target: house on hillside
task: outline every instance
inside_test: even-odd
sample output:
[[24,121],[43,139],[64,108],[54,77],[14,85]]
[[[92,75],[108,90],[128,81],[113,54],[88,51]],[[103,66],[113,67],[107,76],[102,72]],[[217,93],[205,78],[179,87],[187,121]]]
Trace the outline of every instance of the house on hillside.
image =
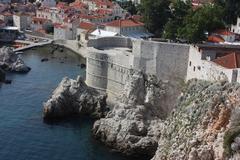
[[225,44],[227,45],[217,44],[198,44],[200,45],[191,46],[189,52],[189,58],[188,65],[186,81],[195,78],[203,80],[215,81],[222,80],[226,80],[230,82],[240,82],[240,45],[233,45]]
[[44,29],[44,25],[50,24],[51,26],[52,22],[49,20],[44,18],[40,18],[34,17],[33,16],[31,26],[31,30],[34,31],[43,30]]
[[117,20],[107,23],[104,24],[106,32],[107,31],[113,32],[117,33],[122,36],[137,39],[149,38],[150,37],[154,35],[150,33],[144,28],[144,23],[135,20],[130,18],[131,19],[123,19]]
[[32,20],[31,15],[24,13],[17,13],[19,14],[14,14],[13,17],[13,25],[17,27],[18,27],[19,30],[22,31],[27,29],[30,28],[31,22]]

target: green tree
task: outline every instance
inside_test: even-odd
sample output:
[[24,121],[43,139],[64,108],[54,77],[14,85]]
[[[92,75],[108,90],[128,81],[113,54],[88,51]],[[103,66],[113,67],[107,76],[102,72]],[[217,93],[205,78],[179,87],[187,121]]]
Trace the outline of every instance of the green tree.
[[186,3],[180,0],[174,0],[170,7],[171,9],[171,17],[170,19],[164,27],[163,37],[169,39],[176,39],[177,35],[177,30],[183,26],[183,21],[184,19],[191,9],[192,8],[191,3],[192,2],[188,1]]
[[168,0],[143,0],[142,3],[140,10],[143,15],[143,20],[145,24],[145,26],[149,31],[153,33],[157,36],[161,36],[162,34],[163,28],[166,23],[167,23],[170,16],[170,7],[169,9],[170,1]]
[[185,18],[183,23],[183,27],[178,30],[178,37],[188,40],[189,42],[196,43],[202,41],[206,39],[205,33],[209,33],[217,29],[224,28],[224,24],[223,19],[224,15],[223,8],[220,6],[216,4],[208,4],[194,11],[192,10]]
[[124,9],[128,11],[128,12],[132,14],[132,15],[137,13],[137,7],[134,5],[132,1],[128,1],[120,2],[118,1],[117,3]]
[[226,13],[224,14],[226,15],[225,18],[226,22],[229,24],[236,24],[237,17],[240,16],[240,1],[238,0],[226,0],[225,9]]
[[54,32],[54,27],[52,23],[45,23],[44,25],[43,23],[43,28],[46,32],[47,33],[49,34]]

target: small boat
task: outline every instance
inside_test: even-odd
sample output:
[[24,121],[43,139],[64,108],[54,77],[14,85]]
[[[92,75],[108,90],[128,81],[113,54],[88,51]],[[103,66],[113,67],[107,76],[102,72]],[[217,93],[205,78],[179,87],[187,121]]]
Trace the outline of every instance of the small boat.
[[41,63],[42,62],[48,61],[48,58],[45,58],[41,59]]

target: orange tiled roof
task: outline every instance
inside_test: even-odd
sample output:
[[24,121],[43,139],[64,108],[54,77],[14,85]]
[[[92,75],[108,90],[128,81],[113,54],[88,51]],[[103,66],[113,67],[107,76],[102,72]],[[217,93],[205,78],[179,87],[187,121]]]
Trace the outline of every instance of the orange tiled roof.
[[109,8],[114,6],[114,5],[111,1],[107,0],[93,0],[98,7],[105,6],[109,7]]
[[43,23],[50,20],[43,18],[33,17],[32,20],[33,23],[37,23],[38,22]]
[[238,54],[234,52],[229,54],[228,54],[224,56],[218,58],[212,61],[215,62],[217,64],[229,69],[239,68],[240,66],[240,54]]
[[137,21],[136,21],[132,19],[123,19],[125,20],[119,19],[121,20],[116,20],[105,24],[105,26],[121,27],[133,27],[140,26],[144,26],[144,23]]
[[54,23],[54,28],[58,28],[65,29],[67,28],[67,26],[59,23]]
[[225,41],[221,36],[216,35],[212,35],[208,37],[208,42],[218,43],[222,42],[226,42]]
[[80,21],[79,28],[87,30],[94,28],[96,26],[92,23],[85,22],[81,22]]

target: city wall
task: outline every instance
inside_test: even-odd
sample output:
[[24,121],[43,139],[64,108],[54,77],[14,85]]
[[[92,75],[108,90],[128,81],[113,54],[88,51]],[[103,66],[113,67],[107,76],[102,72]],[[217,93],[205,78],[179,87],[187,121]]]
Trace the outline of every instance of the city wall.
[[[102,38],[95,40],[90,40],[88,44],[87,68],[86,73],[86,83],[91,87],[103,92],[107,92],[110,97],[115,97],[121,94],[125,84],[127,76],[130,75],[133,56],[131,52],[132,43],[129,39],[117,37],[116,39],[108,38]],[[118,50],[115,48],[124,48],[124,50]]]
[[[165,107],[170,110],[177,97],[180,92],[180,88],[187,75],[187,66],[188,60],[189,46],[187,45],[170,43],[164,43],[148,41],[142,41],[138,40],[132,41],[130,39],[119,37],[108,37],[95,40],[90,40],[88,44],[87,68],[86,75],[86,81],[88,85],[101,91],[107,92],[110,96],[117,97],[122,93],[126,79],[130,73],[130,72],[135,70],[139,71],[143,71],[149,74],[155,74],[159,79],[169,81],[169,90],[166,96],[167,98],[161,101],[164,105],[169,104]],[[121,48],[126,48],[123,50],[119,49]]]
[[157,75],[159,79],[166,80],[184,80],[187,74],[187,67],[189,51],[189,45],[172,43],[157,42],[137,40],[133,42],[133,51],[134,57],[133,68],[142,70],[147,73]]

